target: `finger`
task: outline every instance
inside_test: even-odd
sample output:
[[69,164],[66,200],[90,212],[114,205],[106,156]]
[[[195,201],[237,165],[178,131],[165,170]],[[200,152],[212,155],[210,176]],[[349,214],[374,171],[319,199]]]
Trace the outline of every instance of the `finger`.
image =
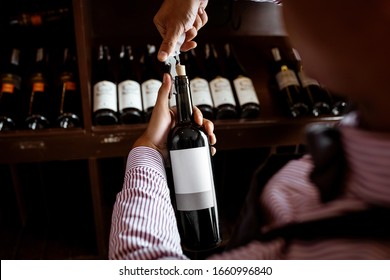
[[203,25],[202,18],[198,15],[200,14],[198,14],[195,19],[194,24],[193,22],[193,27],[197,30],[199,30]]
[[186,41],[190,41],[196,37],[198,33],[196,27],[193,27],[187,31],[186,34]]
[[199,124],[197,125],[202,126],[203,124],[203,115],[199,108],[198,109],[195,105],[193,108],[193,110],[194,120],[196,124]]
[[163,82],[159,90],[156,102],[156,106],[166,106],[168,102],[169,95],[171,88],[172,84],[171,77],[168,73],[164,73],[163,78]]
[[183,44],[180,49],[181,51],[185,52],[195,48],[197,45],[198,44],[194,41],[190,41],[183,43]]
[[204,8],[205,7],[200,7],[198,11],[198,15],[201,21],[202,22],[201,27],[198,28],[198,30],[205,25],[208,21],[208,16]]
[[208,136],[209,140],[209,142],[211,145],[215,145],[217,141],[216,137],[214,133],[214,124],[210,120],[204,119],[203,122],[203,126],[205,131]]
[[211,154],[213,157],[216,153],[216,148],[215,147],[211,147]]
[[179,27],[168,29],[167,30],[166,34],[163,38],[163,41],[161,45],[157,56],[159,61],[164,62],[167,58],[168,56],[174,52],[174,49],[180,36],[180,35],[184,33],[183,29]]

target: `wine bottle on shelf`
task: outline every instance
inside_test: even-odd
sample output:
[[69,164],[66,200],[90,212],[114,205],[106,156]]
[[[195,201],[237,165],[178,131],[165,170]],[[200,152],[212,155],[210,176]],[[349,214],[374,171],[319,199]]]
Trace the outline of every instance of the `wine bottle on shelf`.
[[129,124],[138,123],[142,122],[142,118],[143,110],[142,103],[141,88],[138,77],[136,71],[136,67],[132,47],[123,45],[121,48],[120,59],[120,67],[118,85],[118,92],[119,110],[121,122],[125,124]]
[[279,96],[281,100],[286,106],[288,111],[291,116],[296,117],[307,115],[309,110],[305,100],[301,92],[301,88],[297,76],[293,70],[288,67],[288,63],[282,59],[279,48],[271,48],[275,70],[274,68],[276,82],[281,96]]
[[36,54],[36,58],[29,84],[29,92],[30,92],[28,108],[28,115],[25,122],[27,128],[33,130],[39,129],[48,128],[50,124],[49,119],[49,94],[47,65],[48,61],[48,57],[46,53],[44,48],[38,48]]
[[0,83],[0,131],[6,131],[15,129],[17,125],[17,114],[19,111],[18,107],[19,107],[18,101],[20,96],[21,88],[21,78],[19,66],[20,54],[20,50],[15,48],[12,50],[10,59],[7,64],[3,72],[0,77],[1,78]]
[[311,113],[315,116],[330,114],[331,106],[331,100],[329,95],[319,83],[318,81],[306,75],[306,74],[303,70],[303,66],[301,60],[301,58],[298,52],[295,48],[292,48],[293,62],[295,65],[297,74],[301,85],[302,91],[306,98],[309,102],[310,110],[311,108]]
[[259,115],[260,111],[260,103],[252,81],[248,76],[245,71],[243,67],[239,61],[235,52],[231,44],[225,44],[226,62],[226,71],[228,78],[232,81],[234,90],[236,94],[238,100],[240,111],[240,118],[255,118]]
[[332,93],[325,87],[324,89],[326,90],[331,98],[331,113],[336,116],[342,115],[346,113],[347,109],[349,104],[347,99],[345,97],[341,96],[338,94]]
[[61,73],[59,77],[59,81],[57,91],[59,103],[59,109],[57,112],[57,126],[61,128],[72,128],[81,126],[80,117],[82,113],[81,104],[81,98],[79,89],[78,85],[77,72],[76,58],[74,52],[69,48],[65,48],[63,55],[63,64]]
[[218,59],[218,55],[216,51],[215,46],[211,44],[205,44],[205,63],[207,66],[208,74],[208,79],[211,93],[214,104],[215,109],[215,119],[228,119],[235,118],[238,116],[234,94],[230,82],[223,74]]
[[185,66],[178,64],[177,69],[178,76],[175,78],[177,113],[177,120],[176,125],[171,131],[168,141],[168,145],[171,163],[173,181],[175,196],[175,206],[177,214],[179,231],[181,235],[183,247],[189,251],[199,251],[211,249],[217,247],[221,241],[217,207],[210,148],[207,135],[201,129],[193,120],[193,107],[189,82],[188,78],[186,74]]
[[184,59],[190,81],[191,92],[194,105],[198,107],[202,113],[204,118],[211,120],[214,118],[214,112],[213,110],[214,106],[213,101],[211,95],[209,84],[206,78],[206,74],[204,70],[194,49],[184,53]]
[[109,46],[99,45],[97,65],[95,75],[95,82],[93,88],[93,118],[95,125],[110,125],[117,124],[118,120],[117,91],[117,87],[115,83],[115,77],[111,67],[111,60],[110,51],[108,47]]
[[146,47],[145,52],[142,58],[142,73],[141,82],[142,80],[141,86],[143,106],[145,117],[148,122],[156,102],[159,90],[162,84],[161,79],[162,76],[157,69],[157,61],[155,58],[156,46],[148,44]]
[[66,20],[71,17],[71,12],[70,8],[66,7],[60,7],[62,8],[44,10],[39,12],[26,13],[22,13],[13,17],[9,17],[8,24],[10,26],[40,26],[58,22]]

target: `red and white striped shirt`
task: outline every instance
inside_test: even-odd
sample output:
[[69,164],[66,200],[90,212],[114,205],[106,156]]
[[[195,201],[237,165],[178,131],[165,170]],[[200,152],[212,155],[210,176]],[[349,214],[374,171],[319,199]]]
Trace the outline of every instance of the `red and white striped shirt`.
[[[320,201],[319,193],[308,177],[313,167],[311,159],[308,155],[288,163],[268,182],[259,200],[263,210],[268,216],[268,224],[262,229],[264,230],[294,222],[301,222],[339,215],[347,211],[364,209],[371,205],[390,207],[390,135],[360,130],[348,125],[340,125],[342,142],[349,168],[346,190],[343,196],[325,204]],[[186,259],[180,245],[180,239],[168,189],[163,159],[157,151],[146,147],[136,147],[129,153],[123,189],[117,196],[112,218],[109,253],[109,259]],[[244,246],[228,252],[212,256],[211,259],[390,259],[390,241],[376,240],[368,238],[356,238],[352,239],[338,238],[315,240],[293,240],[287,243],[282,237],[268,242],[254,241]]]

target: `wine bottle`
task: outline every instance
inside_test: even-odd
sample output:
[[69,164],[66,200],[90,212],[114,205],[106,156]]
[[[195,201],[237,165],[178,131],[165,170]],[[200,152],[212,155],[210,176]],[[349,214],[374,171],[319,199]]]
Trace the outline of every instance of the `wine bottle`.
[[142,81],[141,85],[143,106],[145,117],[148,122],[156,102],[159,90],[162,84],[161,77],[162,77],[157,69],[157,62],[155,57],[156,47],[153,45],[147,44],[142,61],[143,70],[142,68]]
[[80,93],[78,85],[77,72],[76,58],[73,52],[69,48],[65,48],[63,56],[63,64],[61,74],[60,74],[57,92],[59,99],[59,109],[57,113],[57,126],[61,128],[71,128],[80,126],[81,106],[81,100]]
[[119,110],[121,122],[125,124],[129,124],[138,123],[142,122],[142,115],[143,109],[142,105],[141,88],[138,77],[137,76],[135,63],[133,53],[131,46],[125,46],[123,45],[121,49],[120,58],[120,67],[118,84],[118,88]]
[[346,113],[348,106],[349,105],[348,100],[344,97],[338,94],[332,93],[325,87],[324,88],[328,93],[331,98],[331,113],[336,116],[342,115]]
[[11,26],[40,26],[58,22],[66,20],[70,18],[71,13],[70,8],[66,7],[62,7],[60,8],[44,10],[39,12],[27,13],[22,13],[16,16],[9,18],[8,23]]
[[12,130],[16,128],[17,122],[18,102],[19,97],[21,88],[21,78],[19,66],[19,61],[20,53],[19,49],[14,48],[11,53],[11,57],[4,71],[1,75],[0,94],[0,131]]
[[233,48],[231,44],[225,44],[226,62],[226,70],[228,78],[232,81],[234,90],[236,94],[238,100],[240,111],[240,118],[255,118],[259,115],[260,111],[260,103],[252,81],[248,76],[242,65],[241,65]]
[[220,244],[221,240],[213,175],[210,148],[207,136],[193,120],[193,106],[188,77],[186,75],[185,66],[178,64],[177,69],[178,76],[175,78],[177,113],[177,121],[169,136],[168,145],[170,156],[175,197],[175,206],[177,214],[179,231],[181,235],[183,247],[189,251],[200,251],[214,248]]
[[288,67],[287,62],[282,60],[279,48],[272,48],[271,50],[274,62],[275,70],[274,68],[276,82],[281,96],[280,97],[282,101],[286,106],[288,111],[291,116],[296,117],[307,115],[308,111],[308,107],[302,95],[300,86],[299,81],[294,71]]
[[35,63],[33,67],[33,72],[30,78],[29,89],[30,94],[29,99],[28,111],[28,115],[25,122],[27,128],[33,130],[45,128],[49,127],[50,124],[49,119],[49,91],[47,74],[47,63],[48,57],[46,53],[44,48],[38,48],[36,54],[36,59]]
[[111,68],[111,59],[110,52],[108,46],[100,45],[99,47],[97,64],[95,76],[95,81],[93,89],[93,118],[95,125],[112,125],[118,123],[118,119],[117,115],[118,111],[117,100],[117,87],[115,83],[115,79],[114,74]]
[[214,45],[205,44],[205,62],[207,66],[208,72],[208,77],[211,93],[213,100],[215,108],[215,119],[225,119],[236,118],[238,114],[237,113],[236,104],[232,87],[229,80],[225,77],[224,77],[218,60],[218,56]]
[[331,109],[331,101],[330,97],[327,92],[321,86],[318,81],[306,75],[303,69],[301,58],[298,52],[295,48],[292,48],[293,62],[295,65],[297,74],[301,85],[302,91],[306,98],[309,102],[309,104],[311,111],[314,116],[318,116],[322,115],[329,114]]
[[213,101],[211,95],[209,84],[206,78],[206,73],[202,68],[197,55],[194,48],[188,52],[184,53],[184,59],[190,81],[191,92],[193,100],[193,104],[199,108],[202,113],[204,118],[211,120],[214,118],[214,112],[213,110],[214,106]]

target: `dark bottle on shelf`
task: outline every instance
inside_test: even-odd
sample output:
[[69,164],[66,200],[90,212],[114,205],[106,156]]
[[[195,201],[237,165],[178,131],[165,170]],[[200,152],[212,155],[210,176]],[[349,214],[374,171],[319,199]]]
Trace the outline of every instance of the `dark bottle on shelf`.
[[9,26],[38,26],[47,25],[53,23],[64,21],[71,18],[71,12],[70,8],[66,7],[61,7],[59,8],[51,9],[40,11],[41,12],[21,13],[13,17],[9,18],[8,23]]
[[111,125],[118,123],[117,111],[118,113],[117,98],[117,87],[115,83],[115,79],[114,74],[111,67],[111,59],[110,52],[108,47],[100,44],[98,52],[98,57],[95,75],[95,82],[93,88],[93,119],[95,125]]
[[80,121],[81,111],[81,98],[79,89],[78,85],[77,72],[76,58],[73,52],[69,48],[65,48],[63,56],[63,67],[59,79],[58,87],[57,92],[59,99],[59,111],[57,111],[57,126],[61,128],[69,128],[78,127],[81,125]]
[[184,59],[190,81],[191,93],[193,101],[193,105],[198,107],[202,113],[204,118],[211,120],[214,118],[214,106],[210,90],[209,83],[206,78],[206,74],[203,70],[200,62],[198,57],[195,52],[195,48],[183,54],[184,55]]
[[315,116],[330,114],[331,106],[331,100],[329,95],[319,83],[318,81],[306,75],[306,74],[303,70],[303,66],[301,60],[301,58],[297,50],[293,48],[292,50],[293,60],[301,86],[302,90],[302,94],[304,94],[309,102],[311,113]]
[[307,115],[309,110],[307,105],[301,92],[299,81],[294,71],[288,67],[287,61],[282,60],[279,48],[272,48],[271,50],[274,62],[275,70],[274,68],[276,82],[281,96],[279,95],[281,102],[285,104],[290,115],[294,117],[298,117],[302,116]]
[[15,129],[17,125],[17,114],[19,110],[18,108],[19,106],[18,101],[20,97],[21,87],[21,77],[19,67],[20,53],[19,49],[13,48],[10,59],[7,64],[6,67],[1,75],[0,86],[0,131],[4,131],[11,130]]
[[36,59],[33,68],[34,69],[29,82],[29,94],[28,115],[25,122],[27,128],[33,130],[46,128],[50,126],[49,117],[49,92],[48,81],[47,62],[48,58],[44,48],[38,48],[36,54]]
[[118,85],[118,99],[120,118],[122,123],[127,124],[139,123],[142,122],[142,115],[143,109],[142,104],[141,87],[137,76],[135,63],[133,53],[131,46],[122,46],[120,56],[120,67]]
[[235,118],[238,116],[234,94],[229,80],[224,76],[223,76],[219,61],[218,60],[218,56],[214,45],[205,44],[205,63],[207,66],[208,74],[207,72],[212,98],[214,103],[215,111],[215,119],[228,119]]
[[341,96],[338,94],[332,93],[325,87],[324,86],[324,90],[326,90],[331,98],[331,113],[336,116],[342,115],[346,113],[349,104],[347,99],[345,97]]
[[175,79],[177,112],[177,121],[169,136],[168,145],[171,163],[175,196],[175,206],[177,213],[179,231],[181,235],[183,247],[189,251],[199,251],[211,249],[217,247],[221,241],[219,226],[218,215],[213,175],[210,148],[207,136],[193,120],[193,107],[189,82],[184,65],[178,65],[177,68],[178,75]]
[[239,61],[235,52],[231,44],[225,44],[226,62],[226,71],[228,78],[232,81],[234,90],[239,104],[241,118],[255,118],[259,115],[260,111],[260,103],[252,81],[248,76],[245,71],[243,67]]
[[143,106],[145,117],[147,121],[149,120],[157,99],[158,91],[162,84],[161,80],[161,76],[157,68],[157,61],[155,58],[156,46],[148,44],[146,47],[145,52],[142,59],[142,69],[141,86]]

